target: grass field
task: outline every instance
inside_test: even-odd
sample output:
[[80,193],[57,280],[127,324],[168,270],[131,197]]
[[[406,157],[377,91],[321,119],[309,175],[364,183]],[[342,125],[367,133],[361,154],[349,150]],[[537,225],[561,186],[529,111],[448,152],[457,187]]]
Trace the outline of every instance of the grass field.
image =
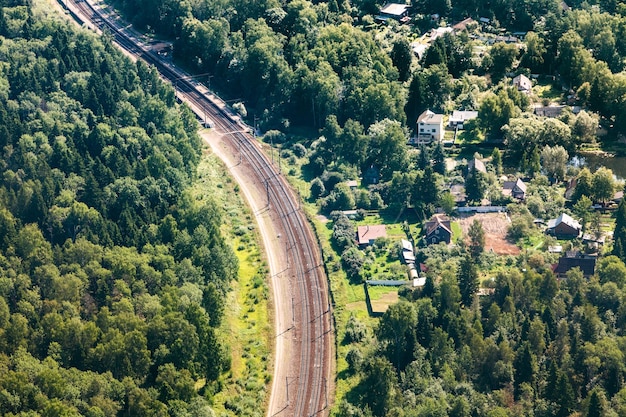
[[232,244],[239,262],[238,281],[231,283],[232,290],[228,295],[224,315],[224,322],[219,332],[219,336],[229,348],[232,363],[230,371],[221,377],[219,384],[222,390],[212,397],[212,408],[218,416],[252,416],[265,407],[268,398],[271,363],[272,338],[271,315],[268,302],[267,270],[261,259],[259,247],[254,234],[255,224],[251,214],[236,191],[236,185],[230,177],[221,162],[216,157],[205,152],[198,169],[198,179],[194,188],[194,197],[198,200],[213,198],[223,210],[222,216],[223,222],[222,232]]

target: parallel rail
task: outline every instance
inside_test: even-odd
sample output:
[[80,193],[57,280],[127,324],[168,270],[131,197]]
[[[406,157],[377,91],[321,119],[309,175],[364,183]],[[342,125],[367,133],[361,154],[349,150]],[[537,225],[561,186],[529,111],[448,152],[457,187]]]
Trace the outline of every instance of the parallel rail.
[[[285,180],[271,163],[250,134],[250,129],[224,102],[213,96],[201,85],[190,80],[188,75],[165,61],[161,57],[139,43],[114,20],[108,18],[90,3],[83,0],[69,0],[67,7],[77,20],[91,25],[99,30],[111,33],[118,45],[135,56],[156,67],[162,77],[175,84],[177,97],[188,103],[200,119],[211,117],[218,129],[226,133],[225,140],[229,140],[234,148],[239,149],[241,161],[252,167],[257,185],[264,187],[268,198],[267,207],[273,211],[275,224],[286,238],[286,253],[290,283],[294,297],[291,301],[294,317],[293,329],[296,342],[291,350],[293,357],[276,359],[288,363],[297,363],[297,374],[286,376],[287,391],[293,390],[294,382],[296,387],[294,400],[284,405],[274,405],[278,410],[269,410],[267,414],[300,417],[317,415],[328,416],[328,409],[332,341],[331,312],[326,278],[322,265],[320,253],[311,229],[299,207],[298,200]],[[276,300],[288,304],[290,300]]]

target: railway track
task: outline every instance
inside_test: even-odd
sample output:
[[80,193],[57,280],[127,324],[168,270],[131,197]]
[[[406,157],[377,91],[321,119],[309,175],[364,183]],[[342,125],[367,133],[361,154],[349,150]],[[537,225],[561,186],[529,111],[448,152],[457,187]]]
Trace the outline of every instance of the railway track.
[[267,415],[292,416],[296,417],[328,415],[329,390],[332,356],[332,339],[331,312],[326,279],[318,246],[308,222],[300,209],[298,199],[280,172],[268,159],[258,143],[250,134],[251,129],[220,99],[210,94],[204,86],[189,79],[189,75],[164,60],[126,30],[117,19],[111,19],[87,1],[81,0],[69,0],[65,5],[76,19],[96,30],[110,33],[118,45],[136,57],[156,67],[162,77],[175,84],[177,97],[189,104],[199,118],[205,121],[209,117],[214,121],[215,128],[222,131],[232,147],[238,150],[241,163],[246,163],[254,174],[254,182],[264,190],[274,226],[279,232],[277,239],[286,238],[284,255],[288,265],[287,274],[292,295],[292,300],[275,300],[276,303],[291,303],[293,319],[290,357],[275,360],[292,364],[286,375],[274,375],[275,385],[286,381],[287,401],[281,404],[271,399]]

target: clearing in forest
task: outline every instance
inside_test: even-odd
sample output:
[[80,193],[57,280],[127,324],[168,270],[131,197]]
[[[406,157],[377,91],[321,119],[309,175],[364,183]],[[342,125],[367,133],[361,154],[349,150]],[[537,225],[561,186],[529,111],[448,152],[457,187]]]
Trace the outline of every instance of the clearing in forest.
[[478,213],[470,215],[460,215],[459,222],[463,231],[463,236],[467,237],[468,231],[470,226],[475,219],[481,223],[485,234],[485,244],[484,248],[486,252],[492,251],[499,255],[516,255],[520,253],[519,247],[507,240],[507,231],[510,224],[510,219],[506,213]]

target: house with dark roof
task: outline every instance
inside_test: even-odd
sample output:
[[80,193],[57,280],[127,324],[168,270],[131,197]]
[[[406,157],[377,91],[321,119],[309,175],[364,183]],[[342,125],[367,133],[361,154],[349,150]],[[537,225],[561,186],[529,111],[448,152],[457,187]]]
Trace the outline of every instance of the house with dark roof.
[[515,180],[517,181],[504,181],[503,186],[502,192],[504,196],[509,196],[518,200],[524,200],[526,195],[527,187],[525,183],[520,179]]
[[440,215],[435,215],[424,225],[425,237],[425,241],[427,245],[433,244],[437,244],[444,241],[448,245],[451,241],[452,235],[451,224],[450,220],[444,216]]
[[366,225],[364,226],[359,226],[357,229],[357,242],[360,247],[365,247],[370,245],[374,243],[377,238],[383,238],[387,237],[386,229],[385,225]]
[[562,213],[558,218],[554,219],[550,219],[548,222],[547,233],[551,234],[558,238],[564,238],[562,239],[572,238],[576,238],[580,236],[582,232],[582,228],[581,224],[570,216],[564,213]]
[[579,268],[585,277],[594,276],[597,257],[596,256],[586,255],[578,251],[567,251],[559,260],[558,264],[552,265],[552,270],[559,278],[563,278],[566,276],[567,272],[575,268]]
[[519,92],[520,91],[526,94],[530,94],[532,91],[532,83],[530,79],[524,75],[522,74],[521,74],[515,77],[514,77],[512,82],[513,86],[517,88]]

